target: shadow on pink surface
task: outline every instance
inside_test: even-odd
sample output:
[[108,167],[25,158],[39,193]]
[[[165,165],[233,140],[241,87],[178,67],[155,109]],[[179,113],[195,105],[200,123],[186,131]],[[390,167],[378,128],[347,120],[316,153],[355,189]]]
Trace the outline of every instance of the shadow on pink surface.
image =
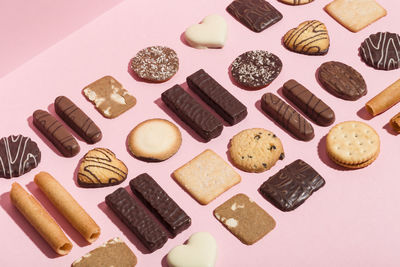
[[345,168],[334,163],[329,157],[327,153],[326,145],[326,141],[327,135],[326,135],[319,141],[318,146],[318,155],[320,159],[324,164],[333,169],[341,171],[349,171],[350,169]]

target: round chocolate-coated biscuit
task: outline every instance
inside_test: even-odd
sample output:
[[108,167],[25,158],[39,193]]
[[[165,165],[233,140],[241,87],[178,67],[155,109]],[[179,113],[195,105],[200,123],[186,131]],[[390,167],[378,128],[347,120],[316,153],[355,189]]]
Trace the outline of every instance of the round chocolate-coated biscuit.
[[351,67],[343,63],[335,61],[330,61],[322,64],[319,69],[318,74],[318,79],[325,89],[332,94],[337,97],[346,100],[356,100],[363,96],[367,94],[367,89],[366,84],[361,74]]
[[361,43],[360,50],[360,54],[363,61],[368,65],[376,69],[383,70],[389,70],[398,69],[400,66],[400,36],[395,33],[384,32],[380,32],[371,35]]
[[179,61],[178,57],[176,53],[173,49],[167,47],[161,46],[152,46],[141,50],[137,53],[135,57],[131,59],[131,68],[136,75],[142,79],[154,82],[163,82],[168,80],[175,75],[179,68]]
[[267,51],[259,50],[245,52],[237,57],[233,62],[231,66],[231,72],[232,76],[237,83],[247,88],[252,89],[260,89],[266,86],[272,82],[280,74],[282,67],[282,63],[280,59],[275,55]]
[[41,159],[41,153],[36,143],[29,138],[21,135],[16,136],[12,135],[8,137],[4,137],[0,139],[0,177],[8,178],[17,177],[22,175],[28,172],[39,164]]

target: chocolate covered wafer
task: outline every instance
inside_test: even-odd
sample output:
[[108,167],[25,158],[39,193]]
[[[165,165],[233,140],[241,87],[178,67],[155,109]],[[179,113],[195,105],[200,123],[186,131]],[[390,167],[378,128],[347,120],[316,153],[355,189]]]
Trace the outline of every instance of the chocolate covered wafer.
[[80,136],[89,144],[93,144],[101,140],[102,136],[102,133],[98,126],[78,107],[74,104],[71,100],[64,96],[60,96],[55,99],[54,105],[56,113]]
[[230,124],[234,125],[238,123],[244,119],[247,115],[247,110],[246,106],[241,103],[238,99],[216,81],[207,73],[202,69],[187,77],[187,83],[190,89],[196,93],[200,98],[210,106],[226,121]]
[[152,252],[162,247],[167,242],[168,238],[166,232],[159,226],[155,220],[148,215],[145,211],[129,194],[124,188],[120,188],[105,197],[105,202],[123,222],[138,238],[148,250]]
[[42,133],[47,139],[53,143],[56,148],[60,151],[60,153],[66,157],[72,157],[79,153],[80,147],[76,140],[60,122],[54,117],[47,112],[42,110],[36,110],[33,114],[33,123]]
[[387,110],[400,101],[400,79],[397,80],[397,81],[392,84],[384,90],[367,102],[365,106],[367,111],[373,116],[375,116]]
[[223,130],[223,126],[221,122],[215,116],[205,109],[191,96],[181,87],[178,85],[176,85],[162,93],[161,99],[178,117],[188,125],[201,137],[206,141],[210,141],[211,139],[219,136]]

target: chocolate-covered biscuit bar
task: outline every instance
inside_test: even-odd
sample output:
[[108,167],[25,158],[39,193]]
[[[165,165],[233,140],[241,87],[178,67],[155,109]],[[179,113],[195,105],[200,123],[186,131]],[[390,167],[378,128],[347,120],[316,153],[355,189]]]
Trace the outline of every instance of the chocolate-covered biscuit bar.
[[230,124],[234,125],[238,123],[244,119],[247,115],[247,110],[246,106],[242,104],[239,100],[223,87],[216,81],[207,73],[202,69],[187,77],[187,83],[190,89],[196,93],[200,98],[210,106],[226,121]]
[[188,228],[191,224],[191,219],[177,204],[160,186],[153,178],[146,173],[143,173],[138,176],[130,181],[130,187],[133,193],[135,193],[138,197],[160,220],[171,233],[175,236],[184,230]]
[[120,188],[105,197],[105,202],[123,222],[138,238],[148,250],[152,252],[162,247],[167,242],[168,238],[166,232],[159,226],[155,220],[148,215],[145,211],[129,194],[124,188]]
[[319,125],[323,126],[327,126],[332,124],[335,119],[335,115],[333,110],[325,103],[306,88],[295,80],[291,79],[283,85],[283,94],[296,105],[300,109],[312,120]]
[[266,113],[279,124],[290,132],[296,137],[301,140],[307,141],[312,139],[314,136],[314,130],[311,124],[302,116],[296,111],[277,96],[271,93],[267,93],[262,96],[261,102],[261,106],[264,112]]
[[74,104],[71,100],[64,96],[60,96],[55,99],[54,105],[56,113],[80,136],[89,144],[93,144],[101,140],[102,136],[102,132],[96,124],[78,107]]
[[221,122],[212,114],[204,108],[191,96],[181,87],[179,85],[176,85],[162,93],[161,99],[179,118],[187,124],[201,137],[206,141],[210,141],[211,139],[219,136],[223,130],[223,126]]
[[60,122],[54,117],[47,112],[42,110],[36,110],[33,114],[33,123],[42,133],[47,139],[53,143],[56,148],[60,151],[60,153],[66,157],[72,157],[76,155],[80,151],[80,147],[76,140]]

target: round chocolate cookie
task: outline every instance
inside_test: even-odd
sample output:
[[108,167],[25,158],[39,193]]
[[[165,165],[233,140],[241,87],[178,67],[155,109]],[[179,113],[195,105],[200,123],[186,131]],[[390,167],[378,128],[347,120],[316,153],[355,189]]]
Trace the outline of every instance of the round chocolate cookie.
[[363,61],[368,65],[376,69],[383,70],[389,70],[398,69],[400,66],[400,36],[395,33],[384,32],[380,32],[371,35],[360,45],[360,54]]
[[367,89],[366,84],[361,74],[351,67],[343,63],[335,61],[330,61],[322,64],[319,69],[318,74],[318,79],[324,88],[329,92],[335,96],[342,99],[347,100],[356,100],[363,96],[367,94]]
[[8,137],[4,137],[0,139],[0,177],[8,178],[21,176],[37,166],[40,162],[41,158],[41,153],[36,143],[29,138],[21,135],[16,136],[12,135]]
[[167,47],[159,46],[153,46],[145,48],[139,51],[136,55],[131,61],[131,68],[136,75],[141,78],[149,81],[156,82],[163,82],[168,80],[175,75],[179,68],[179,60],[177,55],[175,51]]
[[275,55],[266,51],[260,50],[246,52],[237,57],[233,62],[231,66],[231,72],[232,76],[237,83],[247,88],[252,89],[261,89],[269,84],[278,76],[281,71],[282,67],[282,63],[280,59]]

